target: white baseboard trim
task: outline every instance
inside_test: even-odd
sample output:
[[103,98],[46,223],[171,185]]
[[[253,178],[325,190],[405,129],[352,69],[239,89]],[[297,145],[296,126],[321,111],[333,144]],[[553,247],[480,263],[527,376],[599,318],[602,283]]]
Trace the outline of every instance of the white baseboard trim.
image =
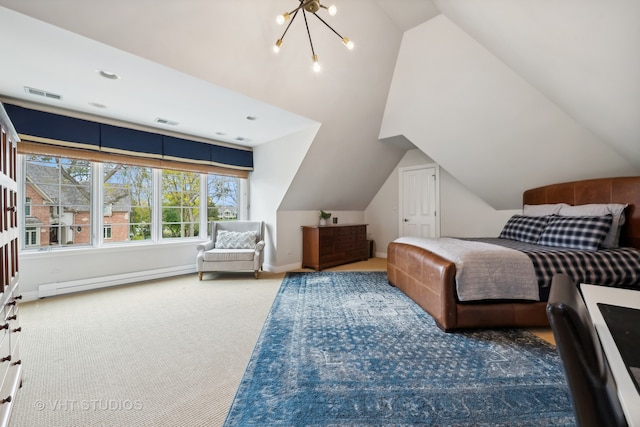
[[[189,265],[129,273],[63,282],[40,285],[37,292],[29,292],[22,295],[25,300],[41,298],[75,292],[97,289],[106,287],[132,283],[175,276],[188,274],[197,272],[195,265]],[[33,294],[37,294],[30,298]]]
[[279,273],[286,272],[292,270],[300,269],[301,267],[301,262],[297,262],[299,263],[294,263],[286,265],[278,266],[271,266],[272,270],[268,270],[275,273]]

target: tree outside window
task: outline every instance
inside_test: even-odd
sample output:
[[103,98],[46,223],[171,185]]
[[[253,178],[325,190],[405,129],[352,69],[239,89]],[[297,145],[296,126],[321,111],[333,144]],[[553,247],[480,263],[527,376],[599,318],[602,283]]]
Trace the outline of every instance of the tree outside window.
[[239,203],[240,179],[236,177],[209,174],[207,177],[207,215],[208,221],[233,220],[238,220],[238,215]]
[[176,238],[193,237],[198,236],[199,232],[200,174],[196,173],[167,170],[163,170],[162,175],[162,238]]
[[103,211],[105,228],[109,225],[109,235],[104,234],[104,238],[114,242],[147,240],[151,239],[151,228],[153,197],[153,183],[152,168],[110,163],[104,163]]

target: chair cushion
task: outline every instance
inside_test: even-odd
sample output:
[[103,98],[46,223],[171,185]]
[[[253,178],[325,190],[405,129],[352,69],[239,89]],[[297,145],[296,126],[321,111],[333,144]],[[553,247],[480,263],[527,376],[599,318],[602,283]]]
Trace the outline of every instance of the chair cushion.
[[203,255],[203,259],[205,262],[218,261],[251,261],[254,259],[255,251],[254,249],[210,249],[212,250],[205,251]]
[[220,249],[254,249],[256,245],[257,234],[253,231],[238,232],[234,231],[220,230],[217,233],[215,244],[215,248]]

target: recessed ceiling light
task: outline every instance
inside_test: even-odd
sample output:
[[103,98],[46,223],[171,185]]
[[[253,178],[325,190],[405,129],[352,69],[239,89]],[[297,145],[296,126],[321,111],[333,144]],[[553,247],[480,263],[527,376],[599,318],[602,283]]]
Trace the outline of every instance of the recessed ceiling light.
[[113,72],[102,70],[98,70],[98,73],[103,77],[108,79],[115,80],[119,79],[120,77],[119,75]]
[[258,120],[257,119],[257,117],[255,116],[247,116],[246,119],[252,121]]

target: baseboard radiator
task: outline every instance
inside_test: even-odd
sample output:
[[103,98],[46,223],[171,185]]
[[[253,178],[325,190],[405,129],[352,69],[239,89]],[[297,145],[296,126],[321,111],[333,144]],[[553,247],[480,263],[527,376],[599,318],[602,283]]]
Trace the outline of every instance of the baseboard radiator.
[[113,286],[169,277],[194,273],[196,272],[195,265],[188,265],[161,269],[142,271],[115,275],[76,280],[75,281],[59,282],[40,285],[38,289],[38,296],[33,295],[33,299],[53,296],[76,292],[98,289]]

